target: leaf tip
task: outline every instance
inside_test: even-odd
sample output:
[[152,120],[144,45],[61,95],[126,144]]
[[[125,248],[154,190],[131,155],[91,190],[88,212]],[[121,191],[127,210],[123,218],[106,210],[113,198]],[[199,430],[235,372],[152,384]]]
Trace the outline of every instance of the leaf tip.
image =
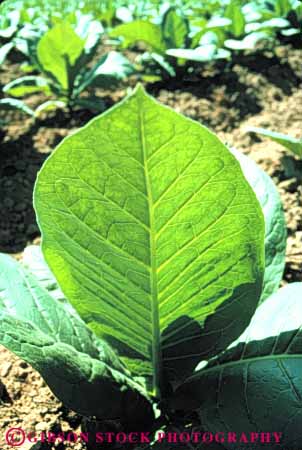
[[141,84],[143,83],[137,83],[137,84],[133,90],[132,94],[130,95],[137,96],[147,96],[147,93],[143,85]]

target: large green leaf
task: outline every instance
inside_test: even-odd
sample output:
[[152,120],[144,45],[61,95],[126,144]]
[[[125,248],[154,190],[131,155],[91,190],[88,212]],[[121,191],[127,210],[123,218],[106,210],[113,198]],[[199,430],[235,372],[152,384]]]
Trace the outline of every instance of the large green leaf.
[[37,46],[37,55],[40,63],[46,72],[52,74],[64,89],[68,89],[68,71],[69,67],[74,65],[76,61],[83,51],[85,45],[85,41],[79,37],[68,23],[63,22],[52,28],[43,35]]
[[109,33],[111,37],[123,38],[123,46],[126,47],[131,46],[139,42],[143,42],[156,52],[161,53],[165,51],[166,47],[164,42],[162,33],[161,28],[157,25],[147,21],[141,20],[137,20],[130,23],[122,24],[116,27]]
[[301,158],[302,158],[302,139],[298,139],[282,133],[275,132],[261,128],[255,127],[249,127],[248,126],[247,131],[254,133],[256,133],[262,136],[267,137],[283,146],[288,149]]
[[110,348],[102,341],[97,339],[68,304],[56,302],[48,292],[29,271],[7,255],[0,254],[0,343],[33,366],[43,377],[56,396],[68,407],[86,416],[94,415],[101,418],[113,418],[120,417],[125,420],[130,419],[135,412],[134,405],[138,408],[138,420],[140,414],[152,417],[151,407],[146,398],[139,393],[143,390],[133,381],[129,378],[126,371]]
[[285,259],[287,235],[286,223],[281,200],[278,192],[271,178],[252,160],[235,149],[230,149],[239,162],[246,178],[253,189],[262,208],[265,220],[265,269],[262,293],[260,301],[263,301],[279,288],[285,266]]
[[133,371],[152,378],[152,391],[158,396],[160,387],[164,390],[162,378],[165,370],[170,381],[187,376],[200,359],[215,355],[241,334],[248,324],[261,294],[264,260],[264,227],[261,209],[236,160],[226,147],[209,130],[161,105],[138,88],[131,96],[65,140],[49,158],[41,171],[35,188],[34,201],[39,224],[43,235],[43,252],[64,293],[85,321],[97,335],[106,338],[117,350]]
[[[278,448],[295,449],[301,448],[302,438],[301,422],[302,418],[302,312],[302,283],[293,283],[281,289],[259,307],[248,329],[239,340],[239,344],[226,352],[219,358],[214,360],[205,368],[185,382],[176,393],[172,403],[175,409],[198,409],[200,420],[206,430],[213,432],[228,431],[249,433],[261,430],[282,432],[282,445],[266,444],[267,450],[274,450]],[[244,444],[244,448],[255,449],[255,444]],[[228,449],[235,448],[229,443],[225,442],[223,446]]]

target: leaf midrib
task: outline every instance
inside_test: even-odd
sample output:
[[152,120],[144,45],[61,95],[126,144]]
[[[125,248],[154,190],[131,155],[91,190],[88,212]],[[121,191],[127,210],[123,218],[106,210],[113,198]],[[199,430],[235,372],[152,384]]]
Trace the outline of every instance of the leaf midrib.
[[150,175],[148,168],[148,157],[146,149],[145,133],[143,107],[140,97],[138,97],[137,101],[139,116],[139,132],[142,150],[143,164],[146,183],[146,187],[148,202],[150,237],[150,257],[151,271],[150,275],[151,279],[151,319],[152,341],[152,360],[153,380],[152,393],[156,398],[160,398],[161,394],[162,380],[162,355],[160,339],[160,326],[159,319],[158,296],[158,290],[156,252],[156,241],[154,211],[154,204],[152,194]]

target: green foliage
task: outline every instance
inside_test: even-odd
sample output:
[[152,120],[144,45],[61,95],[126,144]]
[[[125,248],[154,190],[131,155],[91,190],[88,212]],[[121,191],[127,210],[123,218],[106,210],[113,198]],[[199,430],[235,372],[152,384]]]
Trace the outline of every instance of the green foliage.
[[271,131],[261,128],[253,127],[249,127],[247,130],[248,132],[255,133],[268,138],[276,142],[289,150],[293,153],[300,158],[302,158],[302,138],[298,139],[285,134],[280,133]]
[[[186,72],[191,72],[200,64],[218,59],[229,59],[233,53],[256,49],[260,42],[273,49],[276,38],[289,40],[293,39],[297,40],[302,27],[302,6],[298,0],[257,0],[245,1],[233,0],[198,2],[187,0],[179,0],[170,4],[160,0],[142,0],[134,3],[127,0],[104,1],[88,0],[82,2],[75,0],[59,2],[55,1],[26,0],[23,4],[18,0],[7,0],[2,8],[4,19],[0,25],[0,39],[10,39],[0,50],[0,61],[14,48],[33,60],[37,42],[49,29],[61,23],[62,19],[74,29],[77,21],[81,21],[82,17],[90,17],[91,22],[102,24],[107,34],[123,48],[143,43],[147,50],[137,61],[138,67],[149,80],[178,76]],[[75,29],[77,36],[71,37],[71,41],[83,38]],[[61,74],[61,82],[63,76],[66,85],[66,74]],[[65,62],[61,61],[61,73],[64,67]],[[59,32],[55,39],[59,44]]]
[[13,111],[18,111],[22,113],[24,113],[31,116],[34,116],[34,111],[26,105],[23,101],[13,98],[6,98],[0,100],[0,112]]
[[122,9],[121,20],[125,19],[124,23],[117,25],[110,33],[111,38],[119,38],[121,47],[124,48],[142,43],[148,49],[138,61],[150,80],[167,76],[177,76],[187,70],[191,72],[198,64],[220,59],[229,59],[232,52],[236,52],[255,49],[261,43],[272,47],[277,32],[281,32],[289,36],[296,33],[297,23],[295,0],[290,1],[290,8],[285,15],[285,6],[272,11],[260,1],[241,2],[237,0],[231,0],[223,2],[208,2],[203,7],[182,2],[169,7],[163,5],[157,10],[151,8],[149,15],[142,12],[140,18],[134,19],[130,7]]
[[[150,98],[139,88],[133,96],[64,142],[47,162],[40,174],[35,192],[35,206],[43,236],[43,250],[47,261],[65,294],[84,320],[98,336],[102,336],[112,343],[133,373],[144,376],[154,395],[159,396],[164,387],[163,371],[167,372],[167,381],[178,382],[200,360],[200,356],[209,357],[223,349],[243,331],[258,302],[262,284],[262,215],[255,197],[245,180],[236,161],[225,147],[208,130],[160,105]],[[212,331],[212,346],[208,345],[209,323],[223,329],[235,314],[238,318],[231,328],[223,333]],[[245,214],[235,200],[236,196],[245,198]],[[210,202],[216,206],[205,215],[201,211]],[[180,336],[184,327],[188,338],[179,344]],[[66,236],[63,249],[59,241],[63,229]],[[242,314],[240,300],[244,296],[246,316]],[[193,339],[199,348],[198,357],[192,345]],[[124,302],[125,297],[131,300],[131,306]],[[137,322],[136,316],[139,312],[142,321]],[[66,174],[66,160],[70,168]],[[205,174],[196,178],[195,173]],[[236,243],[231,239],[236,234]]]
[[[150,429],[172,425],[175,410],[197,411],[201,427],[217,432],[226,429],[249,432],[251,426],[282,430],[293,447],[301,445],[300,422],[301,322],[301,283],[295,283],[276,292],[284,263],[284,221],[279,199],[270,179],[244,157],[226,147],[206,128],[157,103],[139,87],[125,100],[64,140],[47,160],[39,174],[34,193],[34,202],[42,237],[42,250],[51,272],[38,251],[30,248],[25,252],[23,266],[4,254],[0,256],[0,342],[39,371],[53,391],[65,405],[86,416],[95,416],[102,420],[118,418],[123,424],[146,423]],[[273,418],[269,412],[281,406],[285,414]],[[153,406],[163,412],[155,423]],[[256,309],[261,297],[262,304]]]
[[278,289],[282,278],[285,266],[285,258],[287,234],[285,218],[281,201],[279,194],[271,178],[252,160],[235,149],[230,149],[239,162],[242,170],[247,180],[253,189],[261,206],[265,220],[265,269],[263,287],[260,302],[264,301],[268,297]]
[[166,46],[162,34],[161,28],[158,26],[147,21],[138,20],[130,23],[122,24],[113,29],[110,34],[111,37],[123,37],[122,46],[126,48],[127,47],[137,43],[138,42],[143,42],[147,44],[153,50],[160,53],[164,52]]
[[85,41],[79,37],[68,23],[60,23],[48,31],[40,40],[37,47],[37,56],[39,61],[45,72],[50,73],[64,90],[68,90],[70,84],[74,84],[73,75],[76,63],[80,56],[84,50]]
[[[302,419],[301,400],[302,389],[300,376],[302,363],[301,328],[301,305],[302,283],[293,283],[282,288],[259,307],[249,327],[233,347],[211,362],[182,385],[176,392],[171,405],[176,409],[197,410],[201,425],[214,433],[227,429],[239,433],[262,429],[269,430],[273,428],[283,434],[282,443],[287,448],[300,448],[302,440],[302,436],[300,424]],[[232,444],[224,442],[223,447],[227,449],[233,448]],[[267,445],[270,450],[276,447],[272,443]],[[218,395],[219,403],[215,401]]]
[[32,61],[42,73],[43,76],[31,75],[19,78],[7,84],[4,88],[4,92],[17,97],[21,97],[36,92],[42,92],[48,96],[54,96],[56,100],[48,101],[38,107],[36,115],[47,109],[66,104],[70,108],[77,106],[83,106],[96,110],[101,110],[104,106],[91,93],[89,97],[81,98],[80,94],[85,90],[95,87],[108,87],[132,72],[132,67],[128,60],[116,52],[110,52],[99,59],[92,67],[88,65],[96,53],[103,31],[102,26],[97,22],[93,22],[89,16],[81,16],[74,28],[67,22],[61,20],[44,34],[38,42],[36,48],[31,50]]
[[121,417],[126,420],[133,414],[147,416],[152,414],[149,401],[141,394],[142,389],[133,381],[107,344],[94,336],[68,304],[55,302],[50,293],[40,285],[36,277],[7,255],[0,255],[0,342],[39,371],[54,393],[69,407],[73,408],[83,415],[95,415],[101,418],[106,417]]
[[242,11],[241,5],[241,1],[239,0],[231,0],[225,11],[225,17],[230,19],[231,23],[229,27],[228,28],[231,34],[235,37],[240,37],[244,35],[246,22],[245,17]]
[[190,62],[190,66],[196,62],[206,62],[218,59],[228,58],[230,54],[227,50],[220,49],[212,43],[198,46],[200,39],[204,33],[200,31],[199,27],[196,31],[191,30],[190,22],[178,8],[169,7],[162,16],[159,23],[153,23],[149,20],[139,20],[119,25],[112,30],[110,34],[111,37],[121,39],[121,44],[124,48],[139,43],[143,43],[149,49],[137,61],[147,68],[147,73],[155,75],[157,74],[161,77],[170,76],[175,76],[178,72],[190,67],[186,62]]

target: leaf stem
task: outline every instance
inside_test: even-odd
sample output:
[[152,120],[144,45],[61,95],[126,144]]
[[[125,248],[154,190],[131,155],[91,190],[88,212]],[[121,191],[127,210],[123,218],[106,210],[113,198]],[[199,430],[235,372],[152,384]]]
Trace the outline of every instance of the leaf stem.
[[143,163],[145,172],[147,196],[149,201],[149,216],[150,238],[151,285],[151,308],[152,330],[152,355],[153,377],[153,390],[152,394],[158,399],[161,399],[162,387],[162,355],[160,333],[160,329],[158,303],[157,274],[156,253],[155,231],[154,214],[154,208],[150,177],[147,161],[146,144],[144,134],[144,126],[143,107],[139,97],[138,98],[139,126],[143,157]]

